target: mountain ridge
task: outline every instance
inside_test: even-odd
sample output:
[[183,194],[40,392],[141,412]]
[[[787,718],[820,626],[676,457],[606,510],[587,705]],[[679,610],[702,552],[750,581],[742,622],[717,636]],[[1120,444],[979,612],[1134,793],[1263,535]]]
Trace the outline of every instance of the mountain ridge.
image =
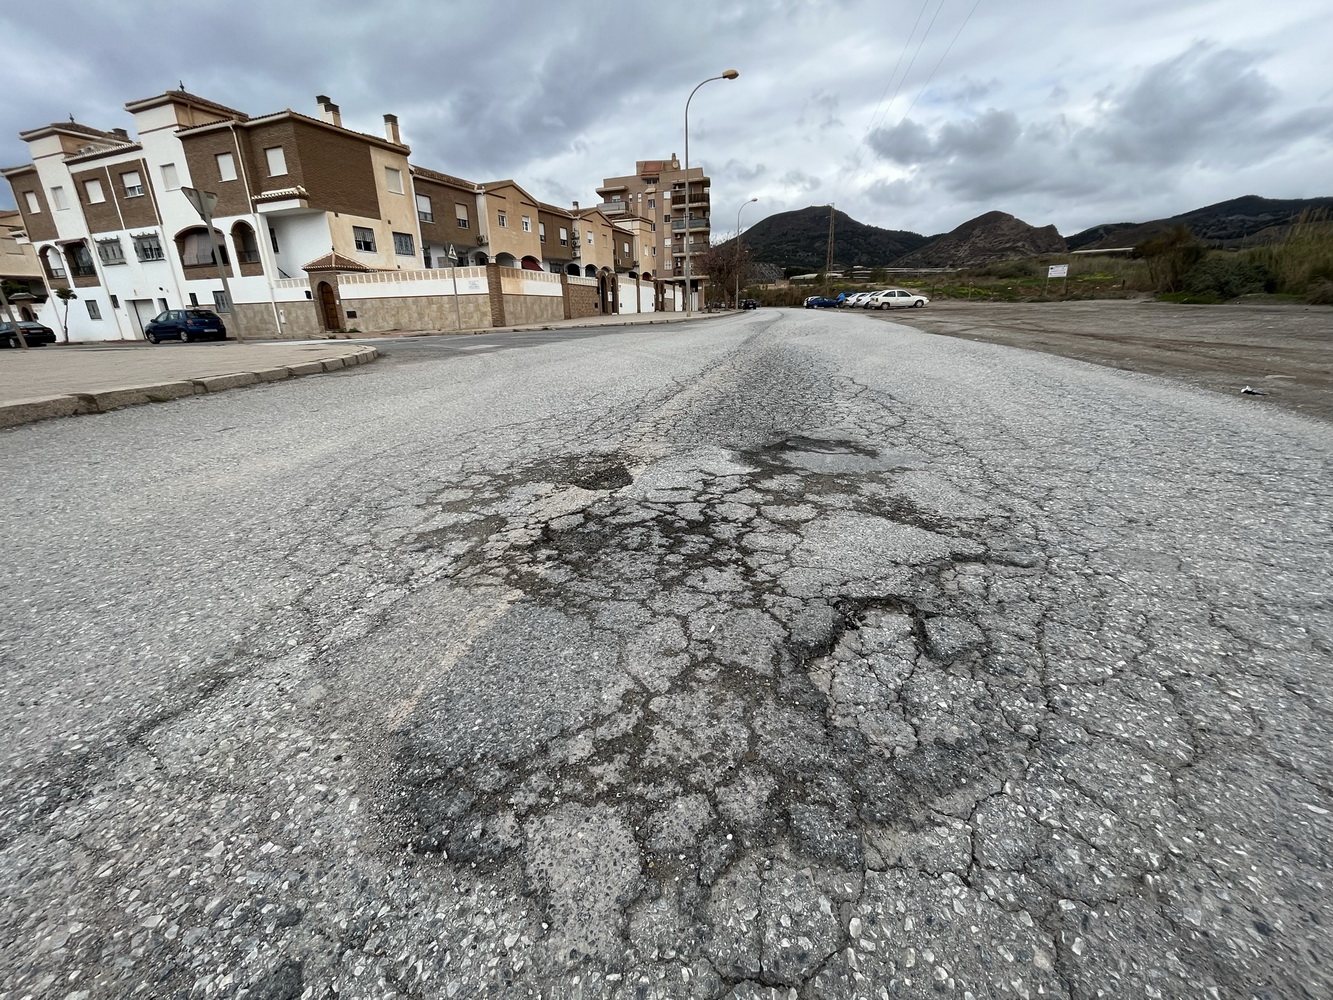
[[[860,222],[834,209],[835,270],[853,267],[977,267],[998,260],[1082,250],[1130,247],[1178,225],[1188,225],[1199,240],[1220,248],[1268,242],[1280,237],[1281,230],[1308,211],[1333,211],[1333,197],[1298,199],[1269,199],[1254,195],[1246,195],[1164,218],[1142,222],[1103,223],[1064,238],[1053,225],[1038,227],[1001,211],[987,212],[965,222],[949,232],[928,236],[904,230],[887,230]],[[822,270],[826,263],[830,206],[810,206],[766,217],[745,232],[744,241],[757,263],[810,271]]]

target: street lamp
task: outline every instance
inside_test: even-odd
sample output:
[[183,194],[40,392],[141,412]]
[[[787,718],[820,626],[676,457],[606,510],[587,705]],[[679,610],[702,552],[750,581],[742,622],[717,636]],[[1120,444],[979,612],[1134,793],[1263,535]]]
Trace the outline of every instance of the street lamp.
[[734,80],[740,75],[736,69],[727,69],[719,76],[708,78],[698,84],[691,92],[685,106],[684,131],[685,166],[685,226],[684,230],[685,246],[685,309],[687,317],[692,313],[691,274],[691,262],[692,240],[690,229],[690,186],[689,161],[688,116],[689,106],[695,93],[706,83],[721,79]]
[[739,308],[739,282],[741,262],[742,247],[741,230],[741,214],[746,206],[751,203],[757,202],[757,197],[753,197],[742,203],[737,212],[737,233],[736,272],[735,277],[736,287],[734,300],[736,308]]

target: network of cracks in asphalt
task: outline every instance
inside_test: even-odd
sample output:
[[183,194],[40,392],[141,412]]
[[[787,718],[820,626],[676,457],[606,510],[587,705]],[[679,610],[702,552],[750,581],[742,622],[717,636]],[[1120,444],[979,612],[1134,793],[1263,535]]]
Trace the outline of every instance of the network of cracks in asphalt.
[[[648,458],[607,454],[550,460],[490,486],[493,503],[478,502],[481,477],[442,497],[440,513],[462,523],[419,536],[432,545],[471,529],[476,541],[459,560],[458,580],[518,588],[525,602],[565,621],[560,633],[585,635],[588,668],[615,693],[615,703],[530,744],[478,754],[465,739],[440,739],[438,719],[409,728],[397,753],[398,809],[407,846],[442,863],[498,872],[518,858],[528,890],[541,899],[548,919],[532,960],[553,970],[591,962],[619,977],[666,961],[686,970],[669,992],[702,997],[762,988],[803,989],[802,995],[848,995],[867,983],[894,984],[896,993],[968,988],[975,996],[1069,994],[1060,954],[1083,939],[1055,930],[1065,915],[1050,912],[1053,897],[1102,901],[1149,866],[1147,859],[1114,859],[1107,839],[1041,835],[1025,804],[1003,792],[1029,769],[1038,725],[1050,710],[1039,666],[1037,606],[1023,595],[1044,561],[1038,542],[999,511],[979,507],[918,467],[914,455],[885,453],[862,442],[817,435],[781,439],[743,454],[707,447]],[[1027,655],[977,624],[985,607],[1007,591]],[[1048,801],[1094,827],[1095,802]],[[977,836],[975,818],[990,810],[989,836]],[[519,483],[528,484],[524,504],[511,499]],[[1054,923],[1039,927],[1027,908]]]

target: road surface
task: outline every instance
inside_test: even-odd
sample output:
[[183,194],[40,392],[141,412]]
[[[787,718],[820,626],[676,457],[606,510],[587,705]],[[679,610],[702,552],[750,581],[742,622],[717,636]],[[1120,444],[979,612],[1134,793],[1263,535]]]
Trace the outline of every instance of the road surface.
[[4,621],[0,622],[0,997],[468,998],[1204,997],[1268,999],[1333,996],[1333,752],[1329,736],[1333,644],[1331,425],[1162,380],[842,314],[766,310],[680,326],[413,342],[356,371],[18,428],[0,434]]

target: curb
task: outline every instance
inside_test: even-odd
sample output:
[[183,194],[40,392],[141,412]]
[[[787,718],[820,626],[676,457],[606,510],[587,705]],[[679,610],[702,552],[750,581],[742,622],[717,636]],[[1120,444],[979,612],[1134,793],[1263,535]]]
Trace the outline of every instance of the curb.
[[160,383],[124,386],[87,393],[72,393],[15,400],[0,405],[0,429],[53,418],[105,412],[125,407],[172,400],[189,396],[213,393],[307,375],[322,374],[369,363],[379,358],[378,348],[362,346],[343,356],[298,364]]

